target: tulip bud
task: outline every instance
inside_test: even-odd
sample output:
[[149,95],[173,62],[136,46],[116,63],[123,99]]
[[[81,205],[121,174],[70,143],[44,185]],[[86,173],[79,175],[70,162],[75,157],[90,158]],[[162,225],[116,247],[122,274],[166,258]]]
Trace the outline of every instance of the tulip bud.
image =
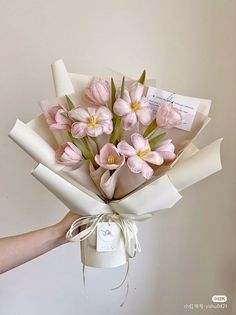
[[93,81],[89,88],[86,88],[84,92],[86,98],[89,102],[90,103],[94,105],[105,105],[109,102],[110,98],[110,87],[108,81],[103,79],[97,79]]
[[165,129],[169,129],[176,126],[181,123],[182,119],[182,117],[180,111],[176,108],[174,108],[172,103],[168,102],[167,102],[160,104],[160,105],[157,110],[156,115],[156,122],[158,126]]
[[75,166],[79,164],[79,163],[82,159],[82,154],[80,150],[71,142],[65,142],[56,152],[56,161],[60,164],[67,166]]

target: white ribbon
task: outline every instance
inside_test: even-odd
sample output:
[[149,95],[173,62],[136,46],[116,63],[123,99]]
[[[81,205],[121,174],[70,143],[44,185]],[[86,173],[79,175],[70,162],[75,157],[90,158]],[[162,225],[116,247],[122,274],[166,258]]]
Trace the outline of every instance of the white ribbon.
[[[125,248],[127,256],[128,256],[126,273],[124,278],[120,284],[112,289],[113,290],[119,289],[125,282],[127,279],[127,284],[126,293],[123,301],[120,306],[122,307],[124,305],[129,293],[129,282],[128,278],[129,270],[129,258],[134,258],[137,253],[141,251],[141,247],[137,235],[138,230],[134,221],[130,219],[122,217],[115,213],[111,214],[106,214],[94,215],[82,217],[74,221],[71,226],[66,235],[67,240],[72,241],[82,241],[91,236],[95,231],[99,222],[114,222],[120,227],[124,241]],[[84,288],[86,288],[85,283],[85,264],[83,264],[83,280]],[[85,229],[74,235],[74,231],[85,225]]]
[[[87,216],[82,217],[74,221],[71,226],[66,235],[66,239],[69,241],[82,241],[91,236],[95,231],[99,222],[114,222],[120,227],[124,241],[125,247],[126,252],[129,258],[133,258],[137,253],[141,251],[141,247],[137,235],[137,229],[136,225],[134,221],[120,216],[120,215],[114,213],[112,214],[103,214]],[[86,228],[75,235],[73,235],[76,230],[84,225]]]

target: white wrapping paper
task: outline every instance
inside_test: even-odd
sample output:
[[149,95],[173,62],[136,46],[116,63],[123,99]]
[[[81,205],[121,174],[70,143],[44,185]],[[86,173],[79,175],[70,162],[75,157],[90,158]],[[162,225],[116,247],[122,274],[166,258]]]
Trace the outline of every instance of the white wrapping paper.
[[[59,141],[50,131],[43,116],[41,115],[27,124],[17,120],[9,135],[15,142],[39,164],[31,173],[37,179],[71,210],[83,215],[93,215],[116,212],[125,217],[137,219],[146,219],[159,210],[173,207],[181,198],[180,191],[216,172],[221,169],[220,154],[220,146],[222,139],[219,139],[199,151],[191,142],[206,125],[209,121],[208,113],[212,102],[202,99],[191,131],[187,135],[185,131],[171,129],[171,136],[174,140],[179,156],[169,167],[165,174],[154,176],[151,181],[147,182],[139,175],[131,177],[128,170],[124,167],[117,171],[111,176],[107,171],[101,170],[92,171],[86,161],[78,170],[70,172],[63,170],[63,167],[55,162],[55,150]],[[91,81],[94,77],[67,73],[63,61],[59,60],[52,65],[52,70],[57,98],[75,92],[74,97],[79,103],[83,101],[82,91]],[[96,239],[94,234],[84,241],[81,246],[82,260],[85,264],[96,267],[113,267],[121,265],[128,261],[124,248],[117,252],[98,253],[95,248]],[[116,200],[105,202],[104,197],[112,198],[113,194]],[[91,178],[87,170],[91,171]]]
[[63,96],[67,94],[68,95],[74,93],[74,90],[73,85],[69,77],[69,75],[67,71],[63,61],[61,59],[59,60],[58,60],[52,64],[52,71],[55,89],[56,95],[59,96]]

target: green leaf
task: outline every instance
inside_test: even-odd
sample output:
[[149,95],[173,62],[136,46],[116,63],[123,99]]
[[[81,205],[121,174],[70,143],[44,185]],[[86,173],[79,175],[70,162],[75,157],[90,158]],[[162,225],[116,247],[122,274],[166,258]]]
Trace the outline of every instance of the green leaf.
[[111,78],[111,107],[113,111],[113,106],[115,102],[116,98],[116,89],[115,84],[113,78]]
[[145,130],[143,135],[144,137],[145,138],[149,136],[158,126],[157,127],[156,119],[154,119],[149,125],[146,130]]
[[159,141],[160,141],[166,136],[166,132],[164,132],[160,134],[149,140],[149,144],[152,150],[153,149],[154,149]]
[[73,103],[70,98],[66,95],[65,95],[67,103],[67,106],[69,111],[75,108],[74,104]]
[[114,118],[114,127],[113,132],[111,136],[110,141],[112,144],[116,144],[118,137],[121,121],[121,118],[123,117],[119,116],[116,115]]
[[120,94],[120,98],[123,98],[124,97],[125,83],[125,77],[123,77],[122,80],[121,90]]
[[62,112],[61,115],[67,119],[69,120],[70,119],[67,112]]
[[[110,138],[110,142],[113,144],[116,144],[118,139],[120,126],[122,117],[118,116],[119,115],[114,115],[113,122],[114,128],[112,134]],[[122,98],[124,97],[125,83],[125,77],[123,77],[122,80],[120,95],[120,98]]]
[[96,169],[97,165],[94,159],[94,156],[93,155],[89,149],[89,148],[84,145],[79,139],[72,137],[72,141],[81,151],[85,159],[91,161],[91,162]]
[[138,81],[139,83],[144,84],[145,82],[146,74],[146,70],[144,70],[140,77]]

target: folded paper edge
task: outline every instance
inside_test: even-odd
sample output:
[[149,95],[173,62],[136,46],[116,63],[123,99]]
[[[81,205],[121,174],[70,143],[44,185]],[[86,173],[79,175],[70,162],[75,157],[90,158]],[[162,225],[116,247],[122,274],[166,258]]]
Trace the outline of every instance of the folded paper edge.
[[74,88],[71,81],[68,73],[64,63],[62,59],[59,59],[52,63],[51,67],[53,79],[55,90],[56,96],[58,97],[66,95],[73,94],[74,92]]
[[[22,149],[38,163],[42,163],[46,165],[50,168],[57,171],[61,170],[62,166],[56,163],[55,156],[55,152],[53,148],[36,132],[28,125],[21,121],[22,120],[17,119],[14,125],[8,134],[8,137],[14,141]],[[43,145],[44,147],[45,151],[42,155],[42,149],[39,154],[37,143],[40,143],[41,149]]]
[[[111,210],[108,204],[104,203],[100,198],[96,199],[91,196],[87,194],[83,191],[76,187],[68,181],[42,164],[40,162],[35,168],[31,170],[31,175],[33,176],[51,192],[55,196],[65,205],[72,211],[84,215],[91,215],[103,213],[111,213]],[[69,193],[71,194],[69,197]]]
[[[198,182],[219,171],[222,169],[221,154],[221,144],[224,138],[219,138],[206,146],[191,156],[187,159],[177,164],[167,172],[167,175],[178,190],[181,191],[190,186]],[[186,172],[182,176],[179,174],[183,174],[183,167],[185,170],[187,165],[192,171],[192,175],[190,172]],[[203,171],[203,167],[204,163],[206,164],[204,174]],[[213,159],[210,160],[211,156],[209,155],[212,154]],[[205,152],[208,155],[204,156]],[[188,173],[188,176],[184,175]]]
[[[163,175],[163,176],[146,186],[134,193],[119,200],[112,201],[109,203],[112,209],[120,214],[124,213],[129,214],[142,215],[173,207],[182,197],[182,196],[173,184],[167,175]],[[162,190],[161,193],[161,197],[164,199],[160,202],[164,204],[158,206],[154,206],[155,209],[152,209],[153,206],[149,204],[149,200],[148,195],[149,197],[150,192],[157,194],[158,189]],[[145,209],[141,209],[140,202],[137,211],[137,203],[133,202],[134,199],[139,201],[145,200]],[[166,193],[167,187],[169,190],[168,197]]]

